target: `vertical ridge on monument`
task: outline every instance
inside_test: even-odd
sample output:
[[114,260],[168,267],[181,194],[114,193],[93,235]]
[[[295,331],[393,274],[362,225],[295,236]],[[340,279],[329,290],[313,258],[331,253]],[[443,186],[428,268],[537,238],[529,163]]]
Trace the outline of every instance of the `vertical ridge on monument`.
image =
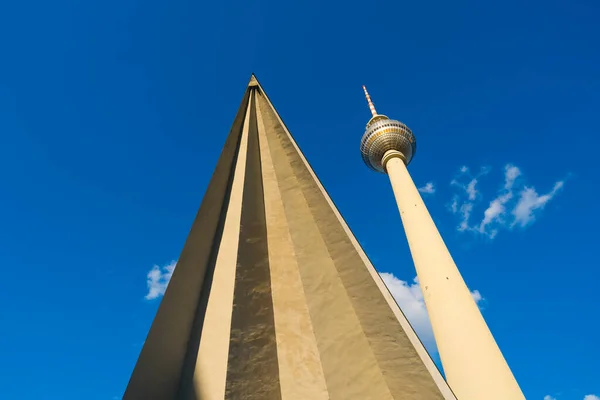
[[194,399],[373,400],[397,399],[410,400],[455,400],[455,397],[313,171],[256,78],[253,74],[197,215],[130,379],[123,399]]
[[378,113],[365,86],[363,88],[372,116],[367,125],[361,143],[362,159],[372,170],[388,174],[398,207],[421,288],[446,377],[456,396],[461,400],[520,400],[525,398],[447,248],[428,211],[407,169],[416,151],[416,140],[412,132],[405,124]]

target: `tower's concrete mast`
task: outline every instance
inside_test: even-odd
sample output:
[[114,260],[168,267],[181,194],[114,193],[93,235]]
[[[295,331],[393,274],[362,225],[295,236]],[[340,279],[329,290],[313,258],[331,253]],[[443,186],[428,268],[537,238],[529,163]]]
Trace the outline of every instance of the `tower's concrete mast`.
[[459,400],[510,400],[525,399],[523,394],[452,258],[425,205],[407,169],[408,165],[416,152],[416,140],[410,129],[404,124],[377,113],[366,88],[363,86],[372,115],[361,142],[361,151],[363,159],[368,166],[376,171],[388,174],[399,210],[431,322],[447,380]]

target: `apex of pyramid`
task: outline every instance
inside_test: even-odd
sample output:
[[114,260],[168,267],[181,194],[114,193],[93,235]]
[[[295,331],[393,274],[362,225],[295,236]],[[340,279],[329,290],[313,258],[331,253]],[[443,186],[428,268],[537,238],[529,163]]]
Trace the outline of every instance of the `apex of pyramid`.
[[251,76],[248,86],[251,87],[255,86],[259,86],[258,82],[254,73],[252,73]]

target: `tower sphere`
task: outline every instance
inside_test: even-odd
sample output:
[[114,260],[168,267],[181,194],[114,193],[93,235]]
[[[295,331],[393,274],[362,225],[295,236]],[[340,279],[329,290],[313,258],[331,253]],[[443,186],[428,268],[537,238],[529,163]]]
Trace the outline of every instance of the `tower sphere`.
[[405,164],[408,165],[416,153],[416,139],[412,132],[406,125],[399,121],[390,119],[383,115],[375,115],[369,122],[361,141],[361,152],[363,160],[367,166],[376,171],[386,173],[382,164],[382,160],[385,153],[390,150],[394,150],[400,152],[404,157]]

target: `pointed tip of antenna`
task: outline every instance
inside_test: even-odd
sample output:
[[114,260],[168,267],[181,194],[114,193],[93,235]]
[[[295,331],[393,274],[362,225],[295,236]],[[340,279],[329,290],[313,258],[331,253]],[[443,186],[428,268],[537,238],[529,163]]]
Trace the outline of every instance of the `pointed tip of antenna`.
[[368,92],[365,85],[363,85],[363,89],[365,93],[365,96],[367,100],[370,110],[374,118],[377,114],[374,105]]

